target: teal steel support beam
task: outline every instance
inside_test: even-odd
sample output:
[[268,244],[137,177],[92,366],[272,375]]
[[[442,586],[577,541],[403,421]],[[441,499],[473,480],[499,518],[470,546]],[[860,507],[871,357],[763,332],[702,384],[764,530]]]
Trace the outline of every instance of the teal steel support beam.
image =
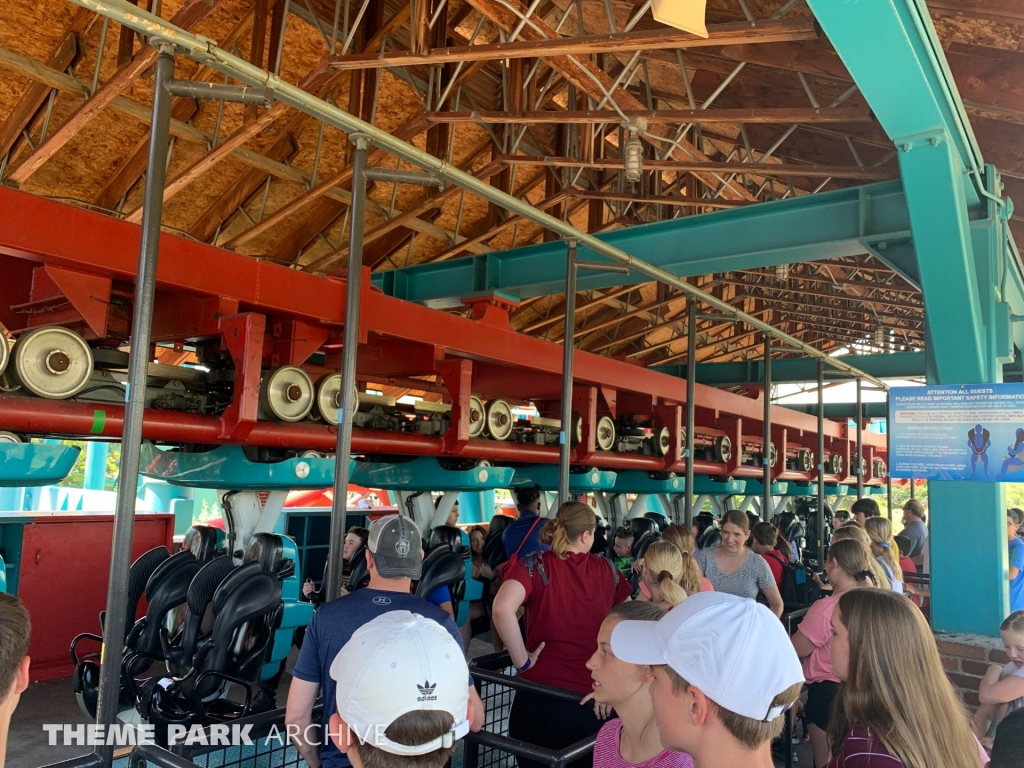
[[[925,377],[925,352],[901,352],[892,354],[860,355],[850,358],[857,368],[875,377],[887,379],[907,379]],[[750,384],[758,384],[763,381],[763,360],[750,360],[737,362],[697,364],[696,382],[716,386],[738,386]],[[791,358],[772,361],[772,379],[774,384],[815,382],[817,375],[817,361],[812,358]],[[682,378],[686,377],[686,364],[655,367],[652,369]],[[828,380],[845,378],[840,372],[826,368]]]
[[[926,316],[927,377],[930,383],[953,384],[999,382],[1010,336],[1009,302],[1018,305],[1019,264],[1010,262],[1004,219],[1009,207],[996,199],[999,189],[995,171],[986,170],[923,0],[860,0],[856,2],[808,0],[809,6],[897,150]],[[932,583],[932,622],[935,629],[993,635],[1008,609],[1007,550],[1004,519],[1005,497],[1001,484],[935,482],[930,484],[930,552]],[[956,563],[974,562],[971,580],[959,578]],[[963,526],[966,513],[971,525]]]
[[[824,418],[837,420],[844,419],[854,420],[856,416],[856,403],[825,403],[824,408]],[[862,408],[864,419],[887,419],[887,414],[884,402],[864,402]],[[812,415],[817,415],[818,409],[817,404],[784,404],[783,407]]]
[[[874,253],[886,262],[890,253],[897,257],[892,266],[916,284],[913,266],[909,215],[900,181],[889,181],[664,221],[598,234],[600,240],[643,256],[650,263],[680,277]],[[457,306],[463,297],[499,290],[521,298],[564,292],[566,257],[564,242],[553,242],[374,273],[372,282],[389,295],[438,307]],[[635,272],[624,274],[589,272],[579,274],[578,291],[649,282],[649,278]],[[578,256],[582,261],[604,258],[580,244]]]
[[84,477],[84,488],[88,490],[105,490],[106,469],[108,452],[108,442],[94,441],[87,444]]

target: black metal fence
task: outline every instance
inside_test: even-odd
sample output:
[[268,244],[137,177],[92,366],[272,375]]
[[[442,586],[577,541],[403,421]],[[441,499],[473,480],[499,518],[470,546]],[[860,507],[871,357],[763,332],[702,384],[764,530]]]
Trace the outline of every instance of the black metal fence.
[[508,654],[504,652],[476,658],[470,669],[476,681],[485,711],[485,726],[479,733],[469,733],[464,741],[460,764],[453,759],[451,768],[514,768],[518,756],[556,768],[562,768],[569,763],[592,753],[596,739],[595,734],[559,750],[549,749],[511,738],[508,734],[508,718],[515,692],[522,691],[578,703],[581,697],[579,693],[523,680],[517,677]]
[[[553,768],[564,768],[568,763],[592,753],[596,734],[560,750],[551,750],[511,738],[508,734],[508,718],[515,692],[522,691],[578,702],[581,694],[519,679],[507,653],[476,658],[471,668],[485,709],[485,726],[479,733],[471,733],[458,743],[451,761],[451,768],[515,768],[518,757],[537,761]],[[245,731],[252,744],[227,746],[212,744],[177,744],[169,750],[153,745],[143,745],[133,749],[128,768],[196,768],[304,768],[305,764],[295,747],[287,739],[284,722],[284,709],[236,720],[232,724]],[[67,765],[60,768],[99,768],[97,763]],[[321,708],[317,706],[312,717],[314,723],[320,722]],[[214,739],[208,727],[204,732],[208,743]]]

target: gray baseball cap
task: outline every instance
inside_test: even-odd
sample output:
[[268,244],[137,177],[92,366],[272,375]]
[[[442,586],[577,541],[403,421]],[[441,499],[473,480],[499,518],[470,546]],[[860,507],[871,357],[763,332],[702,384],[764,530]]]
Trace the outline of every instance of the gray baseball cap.
[[421,550],[422,546],[421,532],[413,520],[407,517],[395,514],[386,516],[372,523],[369,529],[368,547],[373,556],[377,572],[382,578],[401,578],[420,579],[422,564]]

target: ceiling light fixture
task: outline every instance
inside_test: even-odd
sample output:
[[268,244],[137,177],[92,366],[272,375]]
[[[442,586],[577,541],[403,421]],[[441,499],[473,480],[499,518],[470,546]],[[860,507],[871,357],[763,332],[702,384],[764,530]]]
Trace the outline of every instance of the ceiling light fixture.
[[886,327],[879,325],[875,329],[874,336],[875,348],[882,349],[886,340]]
[[622,153],[625,169],[625,179],[632,184],[640,181],[643,169],[643,160],[644,148],[638,134],[646,129],[646,123],[642,120],[630,121],[623,126],[628,133],[628,137],[623,146]]
[[706,0],[652,0],[652,14],[655,20],[666,25],[689,32],[706,39],[708,35],[705,23]]
[[780,282],[784,282],[789,278],[791,270],[791,265],[787,263],[781,264],[775,266],[775,277]]

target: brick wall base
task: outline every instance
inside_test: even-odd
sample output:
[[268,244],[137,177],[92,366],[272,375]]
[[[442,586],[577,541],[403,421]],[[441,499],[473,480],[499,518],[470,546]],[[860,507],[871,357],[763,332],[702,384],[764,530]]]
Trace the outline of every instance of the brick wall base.
[[973,710],[979,706],[978,691],[981,678],[992,664],[1005,665],[1008,661],[1001,639],[969,634],[936,632],[935,636],[944,667],[949,678],[960,692],[968,706]]

